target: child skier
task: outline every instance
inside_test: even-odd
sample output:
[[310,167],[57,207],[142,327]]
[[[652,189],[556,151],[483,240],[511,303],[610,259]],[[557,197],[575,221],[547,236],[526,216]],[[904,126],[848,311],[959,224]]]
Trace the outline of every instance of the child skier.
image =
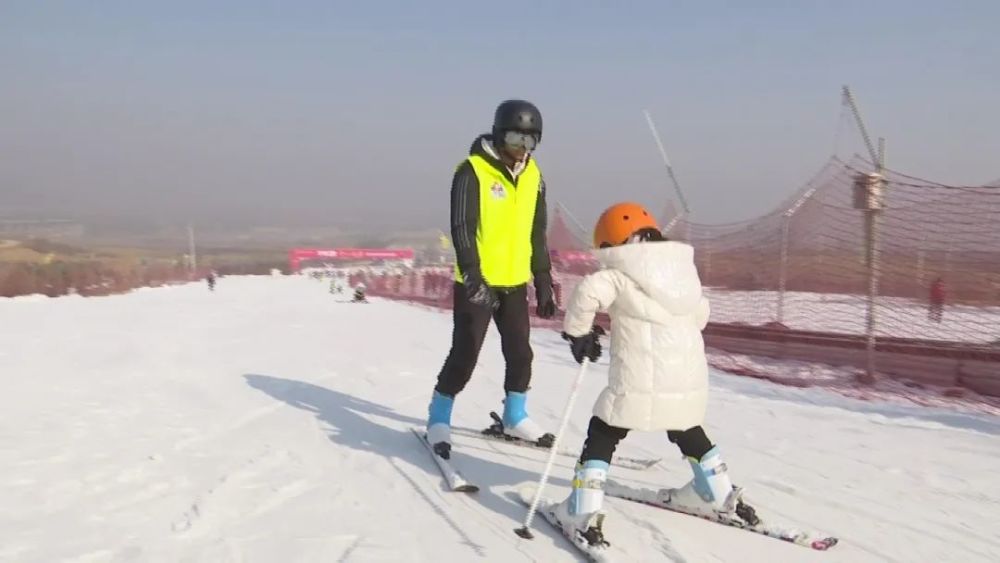
[[364,283],[360,283],[355,287],[355,291],[353,297],[353,302],[367,302],[366,295],[366,288]]
[[[667,431],[668,440],[676,444],[689,461],[695,477],[680,489],[661,489],[658,494],[662,499],[706,514],[735,511],[742,491],[733,487],[719,453],[702,428],[708,393],[707,364],[701,332],[705,326],[710,312],[693,259],[693,248],[689,245],[665,240],[652,216],[638,204],[622,202],[607,209],[600,218],[594,232],[595,253],[604,268],[584,278],[574,292],[566,311],[563,337],[569,341],[575,360],[596,360],[602,352],[598,337],[603,331],[592,325],[597,311],[607,311],[611,318],[611,354],[609,383],[597,399],[569,497],[555,508],[555,515],[567,533],[584,538],[592,547],[607,546],[602,533],[604,488],[614,449],[630,430]],[[749,507],[740,503],[743,514]]]

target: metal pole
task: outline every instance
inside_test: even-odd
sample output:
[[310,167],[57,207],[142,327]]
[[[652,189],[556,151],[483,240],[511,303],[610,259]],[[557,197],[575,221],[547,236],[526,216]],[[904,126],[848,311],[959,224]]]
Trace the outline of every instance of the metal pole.
[[866,266],[868,273],[868,287],[866,325],[866,342],[867,366],[863,382],[868,383],[875,383],[875,355],[876,339],[875,335],[877,314],[876,309],[876,298],[878,289],[877,260],[876,256],[877,250],[876,241],[878,233],[877,216],[877,210],[865,210],[865,219],[867,251],[866,256]]
[[582,233],[586,233],[587,230],[562,202],[557,202],[557,205],[561,210],[571,221]]
[[808,190],[797,200],[793,204],[783,215],[782,234],[780,257],[779,282],[779,291],[777,307],[777,323],[783,323],[784,315],[784,305],[787,282],[787,271],[790,223],[793,216],[806,202],[815,193],[817,188],[813,187]]
[[782,235],[780,261],[778,297],[776,319],[777,322],[783,324],[784,316],[784,306],[787,278],[788,244],[789,226],[792,215],[785,213],[782,228]]
[[925,280],[925,252],[923,248],[919,248],[917,255],[916,273],[917,281],[917,286],[923,287]]
[[[868,282],[868,309],[866,319],[866,339],[867,367],[863,382],[873,384],[876,380],[876,359],[877,299],[879,286],[880,272],[879,219],[881,211],[881,202],[872,201],[876,198],[869,191],[869,199],[870,203],[869,208],[865,211],[866,227]],[[885,157],[885,139],[880,137],[877,165],[878,183],[884,182]],[[881,186],[869,184],[869,190],[877,189],[881,190]]]
[[705,271],[704,282],[706,285],[710,285],[710,283],[712,260],[710,239],[707,235],[704,243],[705,263]]
[[927,235],[925,230],[921,238],[921,242],[917,252],[916,263],[916,271],[917,285],[922,288],[924,286],[925,278],[925,252]]
[[646,119],[667,171],[668,175],[672,182],[685,215],[690,214],[690,209],[681,189],[678,181],[675,175],[671,164],[651,116],[648,110],[643,110]]
[[680,215],[678,214],[673,217],[666,226],[665,226],[660,230],[666,237],[674,227],[680,220]]
[[195,240],[193,225],[189,224],[188,226],[189,242],[190,264],[190,273],[193,279],[195,275],[197,264]]
[[871,158],[876,167],[880,167],[880,157],[876,152],[869,135],[855,98],[852,92],[848,86],[844,85],[842,88],[843,99],[849,105],[861,135]]
[[559,427],[549,453],[546,464],[539,481],[528,512],[521,528],[514,529],[516,534],[525,539],[534,539],[530,527],[551,472],[561,439],[563,436],[582,382],[585,377],[590,361],[585,357],[571,388]]
[[569,218],[572,223],[576,226],[582,236],[584,236],[584,243],[590,243],[586,236],[589,232],[569,210],[562,202],[558,201],[557,200],[556,205],[559,210],[561,210],[564,215]]

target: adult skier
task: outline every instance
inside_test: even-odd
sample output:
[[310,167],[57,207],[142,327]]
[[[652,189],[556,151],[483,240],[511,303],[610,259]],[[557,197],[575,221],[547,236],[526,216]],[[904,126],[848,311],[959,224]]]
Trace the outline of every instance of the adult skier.
[[601,356],[600,333],[593,323],[597,311],[607,311],[611,318],[611,358],[608,385],[598,397],[575,475],[571,495],[555,508],[555,515],[567,534],[584,537],[591,546],[607,545],[602,533],[604,488],[615,446],[632,430],[667,431],[668,440],[678,446],[689,462],[695,477],[680,489],[661,489],[658,494],[664,499],[708,515],[714,512],[733,512],[752,521],[753,510],[740,502],[742,491],[733,486],[719,452],[702,428],[708,395],[707,365],[702,334],[709,315],[709,303],[703,294],[690,245],[665,240],[649,212],[635,203],[620,203],[609,208],[601,215],[594,232],[595,255],[605,268],[582,279],[567,305],[563,337],[570,342],[571,351],[577,362]]
[[552,288],[551,266],[546,239],[547,218],[544,179],[532,154],[542,138],[542,117],[536,105],[523,100],[506,100],[496,108],[491,133],[478,136],[472,143],[468,157],[457,166],[451,185],[451,234],[457,260],[453,293],[453,329],[451,349],[438,376],[429,407],[427,437],[435,452],[446,460],[450,457],[451,414],[455,398],[471,379],[491,318],[499,330],[506,367],[504,385],[505,396],[501,432],[544,446],[551,446],[553,435],[545,432],[527,414],[526,405],[533,355],[529,342],[530,324],[527,285],[533,279],[537,303],[536,314],[542,318],[552,318],[556,311]]

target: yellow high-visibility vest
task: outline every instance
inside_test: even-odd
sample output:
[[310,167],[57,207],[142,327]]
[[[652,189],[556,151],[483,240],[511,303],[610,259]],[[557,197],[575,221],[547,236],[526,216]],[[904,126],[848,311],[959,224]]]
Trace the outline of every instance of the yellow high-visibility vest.
[[[468,159],[479,181],[479,220],[476,235],[476,241],[482,275],[488,285],[498,287],[512,287],[527,284],[531,280],[532,236],[533,224],[541,181],[541,173],[534,160],[530,159],[518,178],[516,187],[503,172],[497,169],[481,156],[472,154]],[[463,276],[456,265],[456,279],[461,282]]]

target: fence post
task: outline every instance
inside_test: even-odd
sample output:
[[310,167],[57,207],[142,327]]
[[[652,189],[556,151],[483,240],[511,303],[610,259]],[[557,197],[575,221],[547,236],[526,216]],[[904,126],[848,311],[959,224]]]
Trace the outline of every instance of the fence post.
[[923,288],[925,283],[925,251],[923,247],[924,245],[922,241],[921,247],[918,250],[917,254],[916,273],[917,283],[918,287]]
[[781,242],[779,276],[779,290],[776,315],[777,322],[783,324],[784,318],[784,313],[785,297],[787,286],[787,276],[789,245],[789,238],[790,224],[793,216],[812,196],[816,191],[817,188],[813,187],[808,190],[797,200],[793,204],[783,215],[782,234]]
[[705,274],[704,285],[711,285],[710,279],[711,277],[711,266],[712,262],[711,249],[710,239],[706,237],[704,245],[704,249],[705,259],[704,263],[705,267]]
[[865,211],[868,287],[866,325],[866,340],[867,366],[865,376],[861,379],[865,383],[875,383],[875,360],[877,317],[877,301],[880,267],[879,260],[878,227],[879,209],[869,209]]
[[866,325],[866,342],[867,366],[864,374],[858,378],[862,383],[875,383],[876,360],[877,300],[880,272],[879,218],[884,207],[884,194],[886,183],[883,173],[884,169],[884,140],[880,139],[880,154],[877,172],[869,174],[860,174],[855,178],[854,191],[854,199],[855,207],[863,211],[865,220],[866,264],[868,281]]
[[778,295],[776,318],[777,323],[783,324],[784,318],[784,307],[787,279],[788,245],[788,240],[791,214],[787,212],[783,216],[782,232],[780,256]]

